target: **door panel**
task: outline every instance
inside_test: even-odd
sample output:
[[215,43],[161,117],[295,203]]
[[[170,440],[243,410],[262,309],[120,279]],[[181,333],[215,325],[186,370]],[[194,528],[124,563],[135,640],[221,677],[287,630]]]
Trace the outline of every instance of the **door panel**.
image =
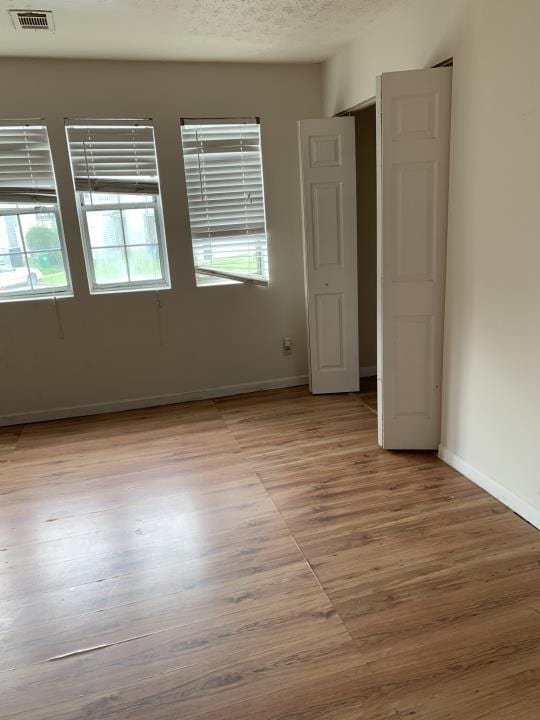
[[318,347],[317,350],[318,370],[343,370],[344,362],[343,311],[344,299],[343,293],[330,293],[322,294],[316,293],[314,297],[315,301],[315,309]]
[[299,121],[300,161],[304,234],[306,294],[309,336],[310,388],[313,393],[332,393],[354,391],[359,389],[357,281],[356,188],[355,167],[354,119],[349,117]]
[[[395,346],[401,350],[396,356],[395,377],[395,417],[406,417],[417,416],[429,418],[433,404],[433,361],[434,357],[433,338],[433,316],[418,316],[399,316],[393,325],[395,336]],[[408,382],[400,382],[401,377],[406,377]]]
[[448,185],[451,79],[451,67],[384,74],[378,78],[377,106],[378,124],[378,304],[379,444],[388,449],[436,449],[440,438],[440,418]]
[[335,182],[333,183],[321,183],[312,185],[312,198],[314,245],[314,258],[315,268],[318,269],[325,265],[329,266],[334,265],[342,266],[342,235],[341,222],[343,210],[342,208],[341,183]]
[[434,193],[436,168],[433,163],[409,163],[394,165],[395,185],[396,217],[394,245],[396,255],[393,267],[393,281],[398,282],[410,282],[416,280],[434,281],[435,239],[435,228],[433,223],[436,213]]

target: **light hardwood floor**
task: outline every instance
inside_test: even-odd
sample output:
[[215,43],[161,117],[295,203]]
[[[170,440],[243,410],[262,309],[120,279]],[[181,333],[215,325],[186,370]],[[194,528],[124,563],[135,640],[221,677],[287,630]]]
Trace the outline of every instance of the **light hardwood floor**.
[[356,396],[310,396],[304,387],[232,398],[13,428],[0,432],[0,717],[24,720],[398,720],[537,720],[540,716],[540,536],[537,531],[429,453],[389,453],[376,447],[376,415]]

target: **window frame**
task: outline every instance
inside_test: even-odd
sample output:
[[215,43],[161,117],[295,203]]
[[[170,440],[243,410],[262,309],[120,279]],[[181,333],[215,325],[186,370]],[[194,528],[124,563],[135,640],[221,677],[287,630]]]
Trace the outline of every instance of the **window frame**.
[[[185,118],[180,118],[180,141],[184,166],[184,179],[186,190],[186,198],[190,228],[190,237],[195,278],[197,287],[212,287],[237,284],[253,284],[265,287],[270,286],[269,251],[269,235],[267,223],[266,198],[264,175],[264,166],[262,142],[261,121],[259,117],[214,118]],[[219,125],[222,124],[256,124],[259,128],[259,142],[260,176],[262,195],[262,204],[266,258],[266,274],[261,273],[243,273],[215,268],[211,266],[197,265],[195,256],[196,252],[191,224],[191,215],[189,202],[187,174],[185,164],[183,129],[185,125],[190,126]],[[221,283],[216,282],[198,283],[198,274],[209,278],[222,279]],[[262,253],[257,253],[256,258],[259,270],[262,270],[260,265]],[[254,236],[246,235],[246,242],[249,243],[249,238]],[[262,241],[257,241],[259,246]]]
[[[31,269],[29,265],[28,257],[40,251],[28,251],[24,233],[21,222],[21,215],[54,214],[60,247],[49,249],[53,252],[61,252],[66,281],[66,285],[58,288],[48,287],[41,289],[32,288],[30,280],[29,286],[5,293],[0,292],[0,303],[27,301],[54,300],[74,297],[71,273],[59,203],[58,189],[51,145],[47,126],[42,118],[30,119],[0,119],[0,129],[40,128],[44,130],[49,154],[55,198],[54,202],[43,204],[34,204],[30,201],[24,202],[0,203],[0,217],[16,216],[21,242],[21,251],[14,254],[19,254],[23,256],[26,269],[30,279]],[[12,254],[8,252],[0,255],[7,256]],[[15,207],[4,207],[9,204]]]
[[[112,294],[152,291],[158,292],[171,289],[170,271],[164,222],[160,175],[154,125],[152,118],[91,118],[75,119],[65,118],[64,123],[74,192],[75,196],[89,291],[91,295]],[[100,194],[111,195],[111,194],[126,195],[123,191],[91,189],[79,190],[76,186],[75,168],[72,155],[69,134],[69,128],[103,127],[120,130],[141,126],[151,128],[152,132],[158,194],[146,193],[154,199],[150,202],[139,202],[93,203],[93,197]],[[97,283],[92,252],[92,246],[87,217],[88,211],[119,210],[121,219],[123,245],[103,246],[108,248],[123,249],[126,262],[126,270],[129,279],[129,263],[127,257],[127,247],[155,246],[158,248],[161,273],[161,279],[142,280],[106,283]],[[147,244],[141,243],[130,245],[126,242],[125,225],[122,211],[129,209],[143,209],[149,207],[153,208],[156,231],[157,243]],[[84,194],[90,194],[91,201],[88,205],[84,201]]]
[[[28,262],[28,257],[41,251],[27,251],[20,216],[23,215],[54,214],[58,232],[60,244],[60,248],[51,248],[51,252],[61,252],[66,279],[66,286],[57,290],[52,287],[43,288],[43,290],[32,288],[6,293],[0,292],[0,302],[17,301],[23,300],[56,299],[73,297],[72,283],[60,214],[58,203],[24,208],[4,208],[0,202],[0,217],[16,216],[20,235],[23,245],[23,250],[19,254],[23,255],[27,271],[30,277],[31,269]],[[11,253],[0,253],[0,255],[11,255]]]
[[[156,199],[152,202],[124,203],[103,203],[86,205],[83,201],[84,193],[89,191],[75,191],[77,199],[77,206],[83,244],[83,251],[89,287],[91,294],[103,294],[144,291],[158,291],[171,289],[167,251],[163,223],[161,195],[151,196]],[[129,209],[144,209],[149,207],[154,210],[157,240],[162,280],[143,280],[108,283],[96,283],[95,273],[90,236],[87,217],[88,212],[103,210],[118,210],[120,214],[123,240],[123,245],[108,245],[102,247],[114,249],[123,249],[126,260],[126,269],[129,279],[129,263],[127,257],[127,247],[147,247],[155,244],[128,244],[125,240],[125,223],[122,211]]]

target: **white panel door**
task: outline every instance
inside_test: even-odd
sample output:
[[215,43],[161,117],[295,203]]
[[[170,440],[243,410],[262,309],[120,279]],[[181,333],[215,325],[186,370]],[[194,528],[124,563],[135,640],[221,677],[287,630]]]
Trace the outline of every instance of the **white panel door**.
[[377,96],[378,138],[378,337],[379,444],[388,449],[436,449],[440,440],[442,358],[449,160],[451,68],[385,73],[378,80]]
[[312,393],[335,393],[359,390],[357,269],[356,192],[354,119],[349,117],[299,121],[300,162],[303,216],[305,272],[309,343],[310,387]]

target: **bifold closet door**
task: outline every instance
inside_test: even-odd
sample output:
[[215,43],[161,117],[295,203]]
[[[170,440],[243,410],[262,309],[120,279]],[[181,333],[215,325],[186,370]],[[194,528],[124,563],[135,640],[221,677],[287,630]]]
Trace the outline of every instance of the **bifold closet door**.
[[299,121],[300,160],[303,218],[306,293],[309,341],[310,388],[312,393],[337,393],[359,390],[356,198],[355,156],[355,136],[354,117],[341,117]]
[[440,438],[442,361],[448,189],[451,86],[452,72],[451,67],[384,74],[378,78],[377,96],[378,192],[378,400],[379,444],[388,449],[436,449]]

